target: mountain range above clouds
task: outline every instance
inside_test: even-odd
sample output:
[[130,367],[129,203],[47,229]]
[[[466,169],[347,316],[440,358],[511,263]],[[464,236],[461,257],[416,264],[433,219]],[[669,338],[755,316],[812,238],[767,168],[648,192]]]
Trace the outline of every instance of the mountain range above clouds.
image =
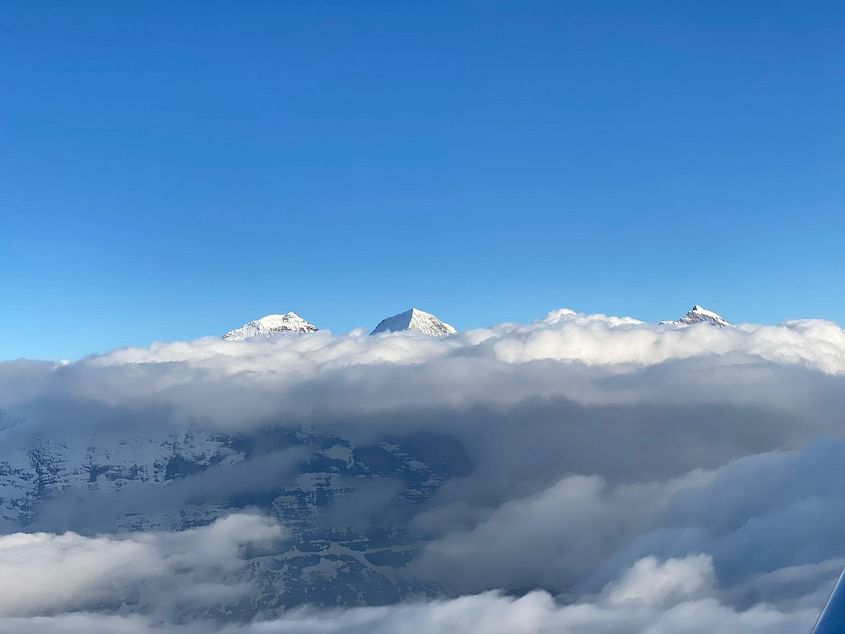
[[[224,334],[223,339],[230,341],[241,341],[261,337],[270,337],[282,334],[307,334],[316,332],[320,329],[293,311],[283,314],[270,314],[247,323]],[[414,307],[397,314],[382,319],[370,333],[370,335],[397,332],[412,332],[430,336],[446,336],[456,334],[458,330],[435,315]],[[725,318],[713,311],[696,304],[677,320],[665,320],[658,323],[664,326],[687,326],[703,323],[718,327],[727,327],[731,325]]]

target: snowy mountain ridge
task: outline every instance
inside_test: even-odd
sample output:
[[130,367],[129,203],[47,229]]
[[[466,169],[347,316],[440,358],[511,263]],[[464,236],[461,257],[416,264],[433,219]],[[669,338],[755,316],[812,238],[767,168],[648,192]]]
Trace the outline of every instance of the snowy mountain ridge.
[[[224,334],[223,339],[230,341],[242,341],[259,337],[269,337],[280,334],[291,333],[304,334],[316,332],[318,328],[294,312],[283,314],[271,314],[249,322]],[[371,331],[371,335],[394,332],[414,332],[430,336],[440,337],[455,334],[458,330],[431,313],[415,308],[410,309],[384,319]],[[700,323],[706,323],[719,327],[727,327],[732,325],[725,318],[713,311],[696,304],[679,319],[659,321],[660,326],[687,326]],[[642,323],[630,319],[632,323]]]
[[259,319],[248,322],[242,326],[224,334],[223,339],[231,341],[242,341],[261,336],[271,336],[283,333],[310,333],[315,332],[319,329],[294,312],[289,312],[285,314],[275,314],[267,315]]

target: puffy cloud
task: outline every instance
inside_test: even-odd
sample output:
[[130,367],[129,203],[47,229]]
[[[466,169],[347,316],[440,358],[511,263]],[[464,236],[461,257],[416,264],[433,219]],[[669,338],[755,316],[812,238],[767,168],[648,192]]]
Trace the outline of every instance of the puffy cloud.
[[[581,634],[632,634],[644,632],[660,634],[710,634],[717,631],[727,634],[736,634],[752,632],[779,633],[806,631],[812,624],[815,614],[807,610],[786,613],[768,605],[759,605],[744,611],[737,611],[711,597],[699,599],[685,599],[663,608],[636,602],[617,604],[586,602],[562,606],[545,592],[535,591],[516,598],[493,592],[462,597],[449,601],[411,604],[382,608],[362,608],[339,612],[302,611],[276,621],[256,624],[245,630],[250,633],[295,633],[452,634],[574,633]],[[674,569],[681,570],[687,565],[682,561],[668,564]]]
[[[641,559],[641,566],[651,566],[649,556],[669,558],[704,552],[713,557],[721,580],[732,586],[776,570],[816,563],[845,556],[845,537],[840,529],[845,522],[845,507],[835,474],[845,458],[845,442],[824,440],[800,452],[780,452],[744,457],[712,471],[696,470],[681,477],[654,482],[609,486],[599,477],[570,476],[537,493],[504,502],[468,528],[454,526],[441,537],[428,543],[414,565],[425,578],[446,576],[459,592],[475,592],[493,587],[517,588],[533,585],[563,591],[596,591],[624,568]],[[816,584],[836,575],[830,568],[814,578]]]
[[285,532],[275,521],[257,515],[239,514],[220,519],[208,526],[177,532],[155,532],[108,536],[87,537],[71,532],[60,534],[36,533],[17,533],[0,537],[0,617],[36,616],[131,604],[139,611],[157,610],[167,607],[167,614],[172,614],[175,606],[205,606],[246,594],[252,588],[244,583],[227,581],[227,575],[243,566],[242,552],[246,546],[266,546],[283,537]]
[[447,600],[336,610],[294,609],[278,619],[258,620],[242,625],[225,625],[209,622],[178,624],[171,621],[134,615],[123,616],[67,612],[23,618],[0,617],[0,632],[55,634],[69,632],[155,632],[178,634],[217,632],[229,634],[404,634],[496,634],[569,632],[583,634],[617,633],[706,634],[717,631],[727,634],[807,632],[815,617],[815,611],[808,609],[784,611],[768,604],[759,604],[745,610],[738,610],[722,603],[712,593],[712,568],[706,556],[694,556],[662,562],[649,559],[638,562],[610,587],[606,596],[564,605],[545,592],[535,591],[516,597],[490,592]]
[[714,583],[715,572],[713,567],[712,560],[708,555],[689,555],[683,559],[672,559],[662,562],[653,557],[647,557],[639,560],[617,581],[609,585],[606,589],[609,603],[614,604],[639,603],[649,606],[663,606],[673,599],[689,596],[711,590]]

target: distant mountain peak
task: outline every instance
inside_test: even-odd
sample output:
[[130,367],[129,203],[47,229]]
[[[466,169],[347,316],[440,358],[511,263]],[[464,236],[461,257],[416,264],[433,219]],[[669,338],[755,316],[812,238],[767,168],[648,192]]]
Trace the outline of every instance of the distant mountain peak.
[[382,320],[370,334],[373,335],[386,332],[407,331],[413,331],[432,336],[445,336],[457,333],[454,327],[444,322],[434,315],[416,308],[412,308],[403,312]]
[[307,333],[316,332],[318,328],[305,320],[295,312],[289,312],[285,314],[271,314],[249,322],[238,328],[232,330],[223,335],[223,339],[231,341],[241,341],[261,336],[267,337],[284,333]]
[[726,319],[717,313],[701,306],[696,304],[678,320],[662,321],[661,325],[690,325],[700,323],[708,323],[715,326],[724,327],[732,325]]

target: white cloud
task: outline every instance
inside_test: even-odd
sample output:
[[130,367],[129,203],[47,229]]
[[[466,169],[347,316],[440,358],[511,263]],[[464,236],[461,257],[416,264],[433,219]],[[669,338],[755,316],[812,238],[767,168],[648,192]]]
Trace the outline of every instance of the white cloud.
[[640,603],[649,606],[661,607],[672,600],[681,597],[685,598],[707,591],[712,591],[715,579],[715,573],[711,557],[701,554],[689,556],[683,559],[670,559],[662,562],[653,557],[646,557],[637,561],[619,580],[608,585],[605,590],[609,604]]
[[[222,632],[229,634],[530,634],[569,632],[581,634],[603,634],[611,631],[617,634],[657,633],[662,634],[710,634],[717,631],[726,634],[766,633],[771,634],[806,631],[813,622],[815,611],[808,609],[784,611],[762,603],[741,611],[725,605],[710,593],[711,570],[706,557],[692,556],[681,560],[637,562],[614,587],[609,597],[563,605],[546,592],[536,591],[512,598],[495,591],[448,600],[407,603],[391,606],[328,610],[302,608],[289,611],[282,618],[256,621],[243,625],[223,625],[207,622],[180,624],[136,615],[118,616],[89,613],[61,613],[23,618],[0,617],[0,632],[60,634],[67,632],[155,632],[179,634]],[[658,584],[657,595],[650,584]]]
[[123,604],[135,597],[136,609],[158,609],[167,604],[189,602],[203,605],[247,594],[251,588],[240,583],[230,583],[225,575],[245,565],[240,553],[244,546],[268,544],[284,536],[282,528],[270,519],[255,515],[239,514],[220,519],[208,526],[179,532],[156,532],[109,536],[86,537],[78,534],[18,533],[0,537],[0,617],[47,615]]
[[428,338],[411,334],[388,337],[366,337],[357,331],[345,336],[333,336],[327,331],[303,337],[294,336],[231,342],[209,337],[188,342],[155,344],[149,348],[128,348],[85,359],[81,363],[97,366],[151,363],[191,362],[194,366],[232,374],[248,371],[303,377],[342,367],[377,363],[414,364],[442,356],[485,356],[509,363],[521,363],[544,359],[577,361],[590,365],[628,364],[651,365],[674,359],[736,353],[779,363],[807,365],[834,374],[845,372],[845,332],[834,323],[821,320],[795,320],[776,326],[745,324],[729,328],[713,328],[706,324],[682,327],[649,324],[627,317],[575,313],[565,308],[550,312],[544,320],[524,325],[508,324],[466,332],[447,338]]
[[542,321],[524,325],[507,324],[442,338],[403,335],[373,338],[356,333],[336,337],[327,332],[234,342],[209,337],[193,341],[156,344],[148,348],[128,348],[66,364],[0,363],[0,408],[39,419],[38,403],[68,401],[111,408],[156,408],[159,414],[183,420],[211,422],[225,426],[258,424],[281,417],[309,417],[329,412],[363,416],[408,407],[509,406],[533,398],[565,398],[587,404],[638,402],[647,399],[744,403],[765,401],[803,411],[809,397],[795,385],[805,386],[805,373],[829,375],[839,387],[845,373],[845,333],[833,323],[816,320],[796,321],[777,326],[744,325],[732,328],[714,328],[704,324],[683,328],[645,324],[629,318],[577,314],[561,309]]

